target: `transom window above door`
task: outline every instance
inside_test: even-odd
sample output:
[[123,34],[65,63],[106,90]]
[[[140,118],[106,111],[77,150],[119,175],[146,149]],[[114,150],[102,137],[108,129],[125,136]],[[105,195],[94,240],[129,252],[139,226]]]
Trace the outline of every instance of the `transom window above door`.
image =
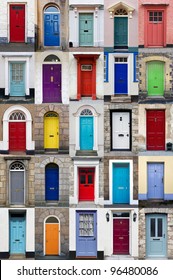
[[128,15],[127,11],[125,9],[121,8],[119,10],[118,8],[115,12],[115,15]]
[[14,121],[19,120],[17,121],[25,120],[25,115],[21,112],[13,112],[10,116],[9,120],[16,120]]
[[162,14],[164,14],[162,12],[152,11],[150,12],[149,13],[149,21],[152,22],[161,22],[163,18]]
[[116,63],[127,63],[128,59],[127,57],[116,57],[114,58],[115,62]]
[[93,115],[92,111],[88,109],[84,109],[84,111],[83,109],[80,115],[82,116],[83,115],[87,116],[85,115]]
[[49,7],[45,8],[45,13],[60,13],[59,9],[57,7],[53,6],[47,6]]

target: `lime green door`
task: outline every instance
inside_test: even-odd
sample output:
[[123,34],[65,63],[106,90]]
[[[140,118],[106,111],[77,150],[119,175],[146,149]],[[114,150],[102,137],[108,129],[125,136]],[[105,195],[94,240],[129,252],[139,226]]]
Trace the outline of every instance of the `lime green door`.
[[148,62],[148,95],[151,96],[163,96],[164,94],[164,63],[159,61],[151,61],[153,62]]

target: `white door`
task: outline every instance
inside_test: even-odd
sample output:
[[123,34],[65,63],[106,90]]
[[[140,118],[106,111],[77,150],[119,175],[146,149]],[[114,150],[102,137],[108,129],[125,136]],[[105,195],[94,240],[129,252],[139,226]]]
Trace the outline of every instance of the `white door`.
[[112,149],[121,150],[129,150],[130,148],[130,112],[113,112],[112,115]]

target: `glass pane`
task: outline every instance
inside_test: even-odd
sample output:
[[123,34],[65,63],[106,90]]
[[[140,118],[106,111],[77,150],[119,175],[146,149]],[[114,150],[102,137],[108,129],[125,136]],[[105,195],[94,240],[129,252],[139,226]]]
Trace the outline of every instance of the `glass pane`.
[[158,220],[158,237],[162,237],[163,235],[163,229],[162,220],[160,217]]
[[80,214],[79,219],[79,236],[93,236],[94,234],[94,214]]
[[86,184],[86,176],[84,175],[80,175],[80,184]]
[[56,20],[54,23],[54,32],[57,33],[58,33],[58,22]]
[[92,175],[88,175],[88,183],[91,184],[93,183],[93,176]]
[[58,14],[59,11],[56,7],[52,6],[50,6],[44,10],[46,11],[44,12],[50,12],[48,13],[54,12],[52,13],[57,12]]
[[150,231],[151,237],[155,237],[155,220],[153,217],[150,222],[151,222],[150,227]]

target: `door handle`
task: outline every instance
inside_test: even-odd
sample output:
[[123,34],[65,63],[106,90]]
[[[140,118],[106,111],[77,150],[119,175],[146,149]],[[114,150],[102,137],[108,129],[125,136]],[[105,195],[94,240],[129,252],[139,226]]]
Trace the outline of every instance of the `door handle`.
[[125,135],[128,137],[129,137],[129,134]]
[[54,137],[54,135],[49,135],[49,137]]
[[119,137],[124,137],[124,134],[118,134]]
[[84,30],[84,32],[88,32],[88,30]]
[[15,239],[15,241],[20,241],[20,239]]

